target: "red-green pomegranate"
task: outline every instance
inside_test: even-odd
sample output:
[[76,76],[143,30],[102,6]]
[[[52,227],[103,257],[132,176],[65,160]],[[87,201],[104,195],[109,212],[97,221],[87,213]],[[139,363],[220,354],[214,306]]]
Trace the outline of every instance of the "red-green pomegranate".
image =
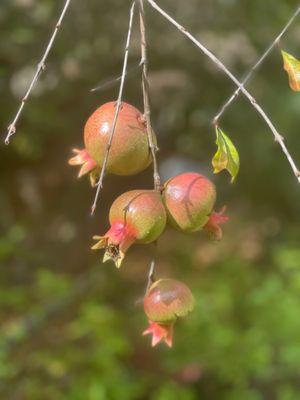
[[109,213],[110,229],[106,232],[104,236],[93,236],[98,242],[91,248],[95,250],[104,248],[105,252],[103,262],[112,259],[117,267],[119,268],[129,247],[134,243],[149,243],[154,241],[160,236],[164,229],[166,224],[166,212],[159,192],[152,190],[135,190],[124,193],[113,202]]
[[144,310],[149,320],[149,326],[143,333],[143,335],[152,334],[152,346],[157,345],[160,341],[164,341],[170,348],[172,346],[173,334],[173,326],[178,317],[185,317],[194,307],[194,298],[189,288],[182,282],[172,279],[160,279],[152,284],[148,290],[144,298]]
[[168,216],[168,222],[175,228],[184,232],[194,232],[205,228],[215,239],[220,240],[222,237],[222,231],[219,225],[224,223],[229,219],[224,215],[225,207],[218,213],[212,211],[216,201],[216,189],[214,184],[204,176],[197,173],[190,172],[181,174],[170,179],[165,183],[162,195]]
[[[145,119],[141,112],[133,106],[127,103],[123,102],[121,106],[112,143],[109,154],[106,171],[118,175],[134,175],[144,170],[151,162],[151,155],[149,149]],[[116,102],[108,102],[101,106],[91,115],[86,123],[84,130],[84,137],[85,149],[82,150],[74,149],[76,155],[69,160],[69,164],[74,165],[82,165],[79,176],[81,176],[96,169],[100,170],[103,164],[108,141],[112,128],[116,106]]]

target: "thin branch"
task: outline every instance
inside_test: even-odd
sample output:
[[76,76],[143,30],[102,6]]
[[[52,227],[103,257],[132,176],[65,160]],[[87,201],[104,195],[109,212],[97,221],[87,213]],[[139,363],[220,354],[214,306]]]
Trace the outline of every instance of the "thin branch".
[[154,140],[154,136],[151,124],[151,114],[149,94],[148,66],[146,33],[145,20],[144,5],[143,0],[139,0],[140,29],[141,39],[141,58],[143,63],[142,80],[142,85],[144,108],[144,116],[146,121],[146,125],[148,138],[148,142],[152,157],[153,163],[153,170],[154,190],[160,190],[161,186],[161,181],[159,173],[157,160],[156,155],[158,148]]
[[[90,92],[94,92],[103,90],[115,85],[117,82],[121,81],[122,77],[122,75],[115,77],[104,81],[97,86],[91,89],[90,88]],[[132,66],[132,67],[127,69],[127,71],[125,75],[127,77],[134,75],[140,68],[143,64],[141,60],[137,65]]]
[[38,63],[36,71],[30,84],[25,95],[22,100],[19,108],[16,114],[14,119],[8,127],[8,131],[7,135],[5,139],[5,145],[9,145],[11,136],[15,134],[17,129],[16,125],[19,119],[27,101],[31,93],[41,74],[46,68],[46,61],[56,38],[58,32],[61,26],[66,13],[70,4],[71,0],[66,0],[63,9],[57,22],[54,30],[49,42],[48,43],[45,51],[40,62]]
[[129,23],[125,49],[123,65],[122,74],[119,91],[118,99],[117,99],[115,112],[113,122],[108,141],[101,171],[99,180],[97,184],[97,188],[96,193],[93,204],[91,210],[91,215],[93,215],[95,211],[100,192],[103,186],[103,181],[108,160],[109,154],[113,139],[115,131],[119,113],[121,106],[127,68],[128,60],[129,50],[131,39],[133,20],[135,8],[135,1],[133,1],[130,10]]
[[270,119],[265,112],[261,107],[256,101],[254,97],[248,92],[238,80],[218,58],[181,25],[162,9],[158,6],[154,0],[147,0],[149,4],[182,33],[190,40],[207,56],[230,78],[245,96],[252,105],[261,116],[269,127],[273,135],[276,142],[278,142],[288,161],[294,174],[300,184],[300,172],[295,163],[293,159],[285,145],[284,139],[278,132],[274,126]]
[[148,280],[146,290],[146,294],[153,283],[154,283],[156,279],[155,278],[155,261],[154,258],[151,262],[149,271],[148,276]]
[[[300,5],[296,10],[279,34],[271,44],[265,51],[255,64],[250,70],[242,82],[242,86],[245,86],[248,81],[249,81],[253,74],[266,58],[273,49],[280,41],[283,36],[287,31],[294,21],[300,12]],[[236,100],[242,90],[239,88],[234,91],[231,97],[229,97],[213,120],[213,124],[217,126],[219,120],[227,108]]]

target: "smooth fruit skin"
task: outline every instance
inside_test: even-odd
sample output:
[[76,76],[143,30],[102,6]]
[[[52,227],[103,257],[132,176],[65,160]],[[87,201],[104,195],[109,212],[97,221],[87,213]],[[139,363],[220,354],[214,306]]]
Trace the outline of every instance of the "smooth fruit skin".
[[163,193],[163,200],[167,210],[168,216],[168,222],[175,228],[184,232],[194,232],[200,230],[208,221],[216,200],[216,190],[214,184],[204,176],[197,173],[190,172],[181,174],[170,179],[165,183]]
[[173,332],[173,326],[178,317],[183,317],[193,310],[194,306],[194,298],[189,288],[182,282],[172,279],[160,279],[152,284],[148,290],[144,298],[144,310],[149,320],[149,326],[143,334],[152,334],[152,346],[154,346],[163,340],[170,348],[172,346]]
[[165,323],[174,322],[178,317],[182,317],[188,314],[194,308],[194,298],[189,288],[182,282],[172,279],[161,279],[154,282],[149,289],[144,299],[144,309],[147,316],[153,322]]
[[165,228],[167,218],[165,209],[159,192],[152,190],[134,190],[125,193],[118,197],[113,203],[110,209],[109,215],[109,219],[111,227],[104,236],[93,236],[97,243],[91,248],[95,250],[105,248],[104,262],[109,259],[112,259],[117,267],[120,267],[126,252],[133,243],[150,243],[156,240],[162,233]]
[[[141,112],[133,106],[124,102],[121,105],[106,167],[106,171],[118,175],[124,176],[137,174],[147,168],[152,161],[149,146],[145,119]],[[78,176],[79,177],[89,173],[90,177],[91,185],[95,186],[100,174],[102,168],[113,123],[115,112],[116,102],[108,102],[101,106],[91,115],[86,123],[84,130],[84,136],[85,148],[81,150],[77,149],[72,149],[75,155],[69,159],[69,165],[77,165],[81,166]],[[152,131],[154,144],[156,144],[156,136]]]
[[220,225],[228,221],[228,217],[224,215],[225,207],[219,212],[212,211],[216,201],[216,189],[214,184],[204,176],[200,174],[192,172],[188,172],[176,176],[168,180],[164,186],[162,196],[167,212],[169,224],[178,230],[186,233],[199,231],[204,228],[209,234],[212,239],[221,240],[223,233]]
[[[151,162],[151,155],[149,149],[146,126],[144,118],[140,111],[130,104],[123,102],[121,106],[112,143],[107,164],[107,171],[114,174],[121,175],[134,175],[144,170]],[[108,102],[100,107],[91,115],[86,124],[84,130],[84,139],[85,147],[90,156],[98,165],[102,167],[108,141],[112,127],[115,113],[116,102]]]

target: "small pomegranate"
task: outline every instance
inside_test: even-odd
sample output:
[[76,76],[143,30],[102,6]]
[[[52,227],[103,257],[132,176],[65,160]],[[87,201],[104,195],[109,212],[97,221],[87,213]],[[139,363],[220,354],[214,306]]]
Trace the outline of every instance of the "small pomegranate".
[[170,179],[165,183],[162,196],[168,215],[168,222],[175,228],[184,232],[194,232],[205,228],[210,234],[214,238],[218,240],[222,239],[222,230],[219,225],[224,223],[229,219],[224,215],[225,207],[219,213],[212,211],[216,201],[216,190],[214,184],[204,176],[197,173],[184,173]]
[[149,243],[154,241],[160,236],[164,229],[166,224],[166,212],[159,192],[152,190],[135,190],[124,193],[113,202],[109,213],[110,229],[106,232],[104,236],[94,236],[93,239],[99,241],[91,248],[95,250],[104,248],[105,252],[103,262],[112,259],[117,267],[119,268],[129,247],[134,243]]
[[[144,170],[151,162],[151,155],[149,149],[145,119],[139,110],[127,103],[123,102],[120,109],[111,148],[110,149],[106,170],[111,173],[118,175],[134,175]],[[73,150],[76,155],[69,160],[69,165],[82,165],[79,173],[79,177],[92,171],[97,175],[103,164],[108,141],[112,128],[115,112],[116,102],[108,102],[97,109],[89,118],[84,129],[84,137],[85,149],[81,150],[75,149]],[[92,176],[92,182],[95,182],[95,176]]]
[[152,346],[157,345],[160,341],[164,341],[169,347],[172,347],[173,335],[173,326],[178,317],[185,317],[194,307],[194,298],[189,288],[182,282],[172,279],[160,279],[152,284],[145,295],[144,302],[144,310],[149,320],[149,326],[143,333],[143,335],[152,334]]

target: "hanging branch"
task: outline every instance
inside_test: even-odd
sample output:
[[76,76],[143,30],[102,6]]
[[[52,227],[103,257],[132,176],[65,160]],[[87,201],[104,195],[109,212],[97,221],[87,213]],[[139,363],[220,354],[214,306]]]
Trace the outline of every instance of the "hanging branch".
[[91,215],[93,215],[95,211],[100,192],[103,186],[103,181],[108,160],[110,150],[112,143],[113,138],[115,131],[118,117],[121,106],[126,74],[127,73],[127,69],[129,50],[131,39],[133,21],[135,6],[135,0],[133,2],[130,9],[129,24],[125,49],[123,65],[122,73],[119,91],[113,122],[108,141],[101,171],[99,180],[97,184],[97,189],[93,204],[91,210]]
[[218,58],[189,32],[175,20],[171,16],[158,6],[154,0],[147,0],[149,4],[191,41],[208,57],[230,78],[245,96],[252,105],[261,116],[269,127],[273,135],[276,142],[278,142],[288,161],[294,174],[300,184],[300,172],[297,167],[284,142],[284,139],[279,133],[274,126],[270,119],[265,112],[257,102],[253,96],[248,92],[238,80]]
[[142,85],[144,108],[144,116],[146,121],[146,125],[148,138],[148,142],[152,157],[153,163],[153,170],[154,190],[160,190],[161,186],[161,181],[159,173],[157,160],[156,158],[156,154],[158,150],[156,143],[154,143],[154,137],[152,128],[151,123],[151,113],[149,95],[148,65],[147,50],[146,29],[145,24],[145,20],[144,5],[143,0],[139,0],[140,31],[141,39],[141,56],[143,68],[142,73]]
[[[280,33],[266,50],[259,59],[256,63],[250,70],[242,82],[241,86],[245,86],[248,81],[249,81],[253,74],[273,49],[280,41],[282,37],[287,31],[294,21],[300,12],[300,5],[294,13],[284,27]],[[219,120],[224,113],[227,108],[235,101],[241,92],[241,88],[238,88],[227,100],[221,108],[217,115],[213,119],[213,125],[217,126]]]
[[70,4],[71,0],[66,0],[65,4],[56,25],[52,35],[40,62],[38,63],[36,71],[30,84],[25,95],[22,100],[19,108],[12,123],[8,127],[8,131],[7,135],[5,139],[5,143],[7,146],[10,142],[10,138],[16,133],[16,125],[19,119],[27,101],[31,93],[41,74],[46,68],[46,61],[53,45],[64,18]]

